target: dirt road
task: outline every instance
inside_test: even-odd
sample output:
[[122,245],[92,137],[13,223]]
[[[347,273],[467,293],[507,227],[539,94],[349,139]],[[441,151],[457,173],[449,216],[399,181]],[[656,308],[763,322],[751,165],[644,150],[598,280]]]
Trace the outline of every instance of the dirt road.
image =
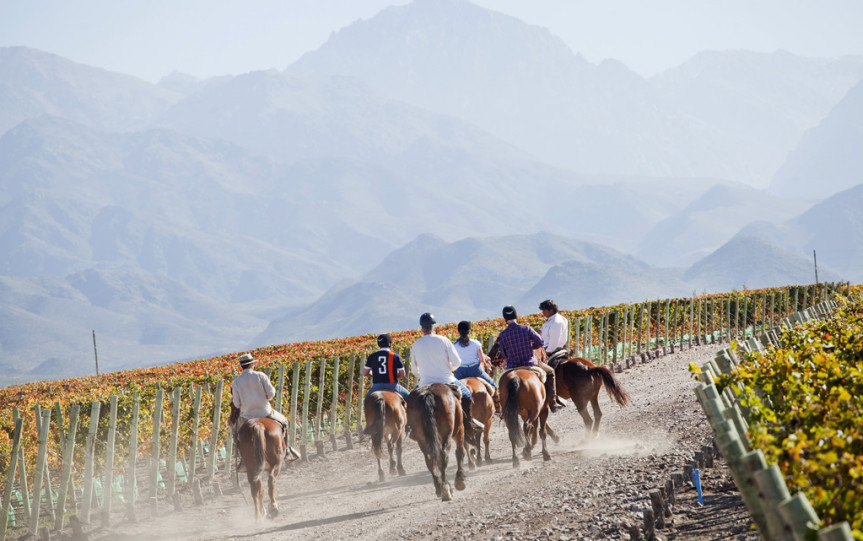
[[[191,496],[183,495],[183,509],[177,512],[167,503],[162,504],[157,517],[139,517],[138,521],[90,531],[90,540],[118,540],[309,539],[330,540],[353,539],[630,539],[629,525],[643,526],[643,512],[650,507],[649,492],[664,485],[674,472],[681,471],[712,439],[708,425],[692,390],[695,384],[685,367],[691,362],[702,363],[716,354],[716,346],[704,346],[657,358],[616,375],[632,400],[625,409],[613,405],[603,390],[600,403],[604,413],[599,439],[585,440],[584,425],[572,404],[549,419],[561,439],[558,445],[549,442],[552,461],[544,462],[539,453],[516,469],[512,468],[510,448],[504,425],[496,421],[492,431],[492,463],[467,473],[467,489],[455,493],[453,501],[444,503],[437,498],[419,449],[413,441],[406,442],[405,457],[406,476],[379,481],[368,441],[285,469],[279,479],[277,492],[282,515],[273,520],[255,521],[244,479],[239,490],[231,487],[227,478],[221,478],[222,497],[209,492],[203,505],[193,505]],[[758,539],[723,462],[718,458],[713,468],[702,469],[705,506],[699,506],[689,483],[678,490],[669,526],[656,532],[661,539]],[[450,476],[454,477],[454,457],[450,457]]]

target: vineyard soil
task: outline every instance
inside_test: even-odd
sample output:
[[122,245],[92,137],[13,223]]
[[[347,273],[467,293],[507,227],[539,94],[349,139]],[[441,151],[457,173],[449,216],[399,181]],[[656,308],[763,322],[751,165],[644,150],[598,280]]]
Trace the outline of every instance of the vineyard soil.
[[[379,482],[368,440],[347,451],[343,437],[336,452],[327,441],[325,455],[308,460],[285,469],[277,482],[281,515],[272,520],[255,521],[245,479],[240,479],[240,489],[234,488],[227,475],[218,479],[222,495],[206,484],[204,504],[195,505],[190,494],[182,494],[182,511],[163,501],[154,517],[142,506],[135,523],[117,521],[108,528],[95,527],[87,532],[90,540],[152,541],[163,540],[261,539],[274,540],[305,539],[331,540],[352,539],[630,539],[630,524],[643,528],[643,512],[650,508],[650,494],[693,460],[695,453],[713,442],[710,429],[692,390],[695,384],[686,368],[691,361],[700,365],[714,356],[719,346],[701,346],[661,357],[616,374],[632,401],[624,409],[613,405],[603,390],[600,403],[604,413],[599,439],[585,440],[584,426],[572,403],[549,420],[561,439],[557,445],[548,440],[552,460],[544,463],[539,452],[515,470],[510,463],[511,452],[504,425],[496,420],[492,430],[492,463],[467,472],[467,487],[446,504],[436,498],[429,473],[414,441],[407,441],[404,456],[407,475]],[[724,462],[718,457],[713,467],[701,469],[705,506],[699,506],[691,482],[677,490],[668,526],[655,532],[660,539],[758,539]],[[455,458],[451,452],[449,475],[454,478]]]

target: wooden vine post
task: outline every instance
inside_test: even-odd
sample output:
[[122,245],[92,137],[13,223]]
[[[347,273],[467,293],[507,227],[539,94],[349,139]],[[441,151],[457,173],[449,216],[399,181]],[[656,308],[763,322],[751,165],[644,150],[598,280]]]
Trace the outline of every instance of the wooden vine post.
[[200,417],[200,412],[202,397],[202,387],[199,383],[194,386],[194,391],[192,409],[192,414],[193,418],[190,451],[190,466],[187,475],[187,481],[191,486],[194,483],[197,471],[198,453],[198,441]]
[[329,416],[330,431],[329,429],[330,442],[334,451],[338,450],[336,435],[338,416],[339,383],[340,357],[336,356],[334,359],[332,385],[332,398]]
[[171,413],[172,417],[171,434],[168,451],[167,466],[166,494],[168,499],[173,499],[176,489],[176,471],[179,428],[180,404],[181,400],[182,388],[178,386],[173,389],[171,396]]
[[301,431],[302,429],[300,447],[301,457],[303,460],[307,460],[307,454],[309,430],[309,422],[308,424],[311,384],[311,361],[305,361],[304,388],[302,416]]
[[[43,482],[46,462],[49,424],[50,425],[51,410],[46,408],[41,414],[41,422],[37,415],[38,433],[38,445],[37,458],[34,477],[29,530],[32,535],[36,535],[38,525],[38,521],[40,512]],[[47,498],[50,500],[50,493]]]
[[160,462],[160,439],[162,415],[163,391],[160,384],[156,391],[153,407],[151,441],[150,471],[148,473],[149,494],[151,510],[155,515],[157,502]]
[[347,449],[352,449],[353,447],[351,432],[351,426],[353,403],[353,395],[354,379],[356,367],[356,361],[357,357],[354,353],[349,359],[348,378],[346,393],[344,412],[344,419],[343,423],[344,429],[344,433]]
[[80,405],[76,405],[71,406],[69,420],[69,428],[66,434],[65,442],[63,446],[63,466],[57,505],[58,509],[55,518],[55,525],[54,529],[57,531],[62,531],[66,507],[66,501],[67,495],[71,486],[71,477],[73,468],[74,448],[80,410]]
[[134,393],[132,401],[132,415],[130,423],[130,431],[127,460],[128,460],[124,477],[125,485],[125,495],[127,510],[127,515],[130,520],[135,521],[135,498],[137,489],[136,472],[137,455],[138,433],[138,423],[140,403],[140,397],[139,393]]
[[105,467],[103,489],[102,523],[105,527],[110,523],[110,516],[112,509],[115,442],[117,422],[118,396],[112,395],[109,399],[109,422],[106,445],[105,460]]
[[295,362],[292,371],[292,379],[290,401],[289,423],[290,427],[289,436],[289,445],[293,447],[296,443],[296,428],[298,424],[297,414],[298,404],[297,405],[298,398],[300,363]]
[[208,461],[207,466],[207,479],[211,481],[215,479],[216,465],[216,461],[218,445],[218,440],[221,427],[222,401],[223,390],[224,384],[224,380],[220,379],[216,382],[215,396],[214,397],[212,419],[212,428],[210,436]]
[[[23,423],[23,418],[16,415],[14,421],[14,428],[12,436],[12,449],[10,455],[9,466],[7,472],[7,478],[2,500],[3,512],[0,512],[0,539],[5,539],[8,523],[8,519],[11,500],[15,476],[19,455],[21,452],[21,442]],[[17,407],[15,412],[17,415]]]
[[83,523],[89,524],[93,499],[94,479],[95,451],[95,445],[101,409],[101,402],[97,401],[93,401],[91,405],[91,411],[89,420],[88,433],[85,445],[85,464],[83,494],[83,499],[80,518]]
[[326,359],[322,357],[320,364],[317,402],[314,429],[314,437],[317,456],[322,456],[325,454],[322,435],[323,415],[323,405],[326,365]]

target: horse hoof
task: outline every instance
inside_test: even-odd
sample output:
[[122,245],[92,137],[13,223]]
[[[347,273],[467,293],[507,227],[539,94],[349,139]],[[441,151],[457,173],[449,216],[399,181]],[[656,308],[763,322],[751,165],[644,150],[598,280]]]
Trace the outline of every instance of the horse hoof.
[[276,507],[271,507],[269,510],[267,515],[269,519],[275,519],[279,514],[279,509]]
[[379,480],[380,482],[384,482],[385,480],[385,476],[383,472],[379,472]]
[[518,459],[517,458],[513,458],[512,463],[513,468],[518,468],[520,464]]
[[464,479],[457,479],[455,482],[455,486],[456,490],[463,490],[466,488],[466,484]]
[[405,476],[406,474],[406,472],[403,467],[399,467],[398,470],[398,475],[401,476]]
[[551,459],[551,457],[549,453],[545,452],[543,452],[543,457],[544,461],[550,461]]
[[477,466],[476,463],[472,462],[471,461],[468,465],[469,470],[473,471],[474,470],[475,470]]
[[441,497],[442,501],[451,501],[452,499],[452,490],[448,483],[444,488],[442,492]]

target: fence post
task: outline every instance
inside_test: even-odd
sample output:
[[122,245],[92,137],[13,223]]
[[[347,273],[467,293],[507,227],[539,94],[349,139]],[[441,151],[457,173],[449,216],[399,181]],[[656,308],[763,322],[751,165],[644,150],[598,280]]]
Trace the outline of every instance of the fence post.
[[173,499],[176,488],[176,471],[180,407],[182,388],[178,386],[174,388],[171,395],[172,417],[171,434],[167,462],[167,467],[166,494],[168,499]]
[[356,367],[356,362],[357,356],[353,354],[349,358],[348,378],[345,401],[344,414],[344,433],[347,449],[352,449],[353,447],[351,433],[351,418],[353,402],[353,394],[354,378]]
[[151,459],[149,477],[150,500],[151,506],[155,506],[158,494],[158,483],[160,464],[160,440],[162,413],[163,391],[160,385],[156,391],[153,407],[152,432],[151,439]]
[[301,442],[300,447],[302,460],[306,460],[307,456],[307,451],[309,431],[309,426],[308,422],[310,398],[311,386],[311,361],[306,361],[305,364],[304,385],[303,408],[302,412],[301,437]]
[[332,386],[332,398],[330,414],[330,441],[334,452],[338,450],[337,446],[336,433],[338,417],[337,414],[337,409],[339,398],[339,383],[340,357],[336,356],[334,359]]
[[221,427],[222,401],[224,380],[220,379],[216,382],[215,396],[213,404],[212,425],[210,438],[209,453],[207,468],[207,477],[211,482],[214,478],[216,469],[216,462],[219,434]]
[[199,384],[194,384],[194,391],[192,408],[193,420],[190,450],[190,465],[187,475],[187,481],[191,487],[196,477],[198,456],[198,440],[200,417],[200,411],[202,396],[202,386]]
[[137,451],[138,431],[138,422],[140,403],[140,396],[137,392],[133,394],[132,411],[132,415],[130,423],[130,431],[128,451],[128,463],[124,477],[126,493],[125,495],[128,515],[131,520],[135,521],[135,502],[137,485],[136,474]]
[[275,402],[275,406],[276,411],[282,413],[283,394],[284,388],[285,365],[283,363],[278,366],[277,378],[276,391]]
[[21,451],[21,439],[23,424],[23,418],[19,417],[14,418],[14,429],[12,437],[12,447],[7,474],[7,478],[2,500],[3,510],[0,514],[0,539],[5,539],[8,523],[8,512],[10,505],[17,464],[18,456]]
[[77,432],[78,421],[80,410],[80,405],[71,405],[69,420],[69,428],[66,434],[66,439],[63,449],[63,466],[58,497],[57,513],[55,519],[55,530],[60,531],[63,527],[66,505],[66,499],[70,484],[73,466],[75,439]]
[[289,434],[289,445],[294,447],[296,442],[296,430],[298,422],[297,417],[298,407],[297,403],[298,399],[299,379],[300,363],[295,361],[292,371],[292,379],[290,401],[290,409],[289,424],[291,428]]
[[[48,433],[50,422],[51,412],[50,408],[46,408],[41,414],[41,421],[37,416],[38,432],[38,445],[37,460],[35,468],[29,529],[31,534],[36,535],[37,531],[41,500],[43,479],[45,475],[45,471],[48,437]],[[51,496],[49,493],[48,497],[50,500]]]
[[101,406],[101,402],[97,401],[93,401],[91,405],[91,412],[89,420],[88,433],[85,446],[85,465],[83,495],[83,499],[81,513],[81,522],[89,524],[93,498],[94,478],[95,450],[95,444],[98,428]]
[[323,413],[323,403],[325,380],[326,362],[326,358],[322,358],[320,362],[317,403],[314,428],[315,432],[314,434],[316,451],[318,456],[322,456],[325,454],[322,437]]
[[113,493],[113,481],[114,459],[118,401],[117,395],[112,395],[109,399],[109,422],[106,446],[105,461],[105,468],[103,488],[102,524],[106,526],[109,524],[112,507]]

